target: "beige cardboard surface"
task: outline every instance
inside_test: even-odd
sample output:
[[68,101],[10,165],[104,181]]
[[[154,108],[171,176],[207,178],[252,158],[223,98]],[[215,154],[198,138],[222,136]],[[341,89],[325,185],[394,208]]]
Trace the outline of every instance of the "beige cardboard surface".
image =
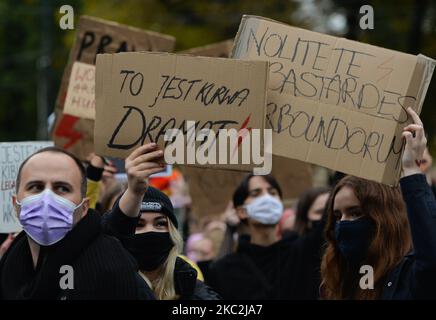
[[175,45],[175,38],[170,36],[150,31],[147,31],[132,27],[101,19],[87,16],[81,16],[79,21],[74,44],[70,52],[69,59],[64,71],[55,107],[56,119],[55,126],[53,132],[53,139],[56,145],[65,149],[71,152],[80,158],[85,159],[93,149],[93,133],[94,121],[65,114],[63,112],[72,66],[75,61],[94,65],[97,53],[111,53],[129,51],[172,51]]
[[[227,204],[232,198],[233,193],[238,184],[241,182],[246,173],[241,173],[209,168],[199,168],[183,166],[181,169],[189,186],[190,194],[192,201],[192,215],[197,216],[211,215],[214,216],[221,214],[225,209]],[[273,156],[273,161],[272,174],[278,179],[279,183],[283,190],[284,199],[296,199],[303,191],[312,186],[312,169],[310,164],[299,161],[277,156]],[[180,52],[193,55],[217,57],[229,57],[233,44],[233,39],[221,42]]]
[[[216,216],[224,212],[229,201],[231,201],[234,191],[248,173],[204,168],[198,168],[183,166],[181,170],[189,186],[189,190],[192,201],[192,215],[197,217],[204,216]],[[312,169],[309,164],[299,161],[277,156],[273,156],[273,161],[272,174],[277,180],[282,189],[284,201],[292,199],[298,198],[302,192],[312,187]]]
[[391,185],[398,184],[401,167],[401,156],[404,143],[401,138],[401,129],[412,121],[405,110],[410,106],[420,113],[434,67],[434,61],[421,55],[416,56],[289,26],[272,20],[253,16],[243,16],[232,52],[232,58],[270,61],[270,74],[266,126],[273,129],[273,154],[317,164],[350,174]]
[[87,119],[95,119],[95,67],[94,65],[78,62],[74,62],[71,74],[64,107],[64,113]]
[[[188,141],[184,153],[190,155],[188,148],[195,139],[193,130],[188,130],[186,125],[188,121],[195,121],[197,134],[201,128],[212,129],[217,133],[219,129],[235,129],[239,132],[241,128],[260,129],[263,136],[268,71],[268,63],[263,61],[249,61],[147,52],[98,55],[96,69],[96,112],[95,135],[96,151],[100,154],[108,156],[125,157],[134,149],[145,143],[156,142],[163,148],[165,147],[164,137],[166,130],[174,128],[189,131],[183,141]],[[241,149],[239,148],[238,164],[218,164],[219,150],[215,139],[208,139],[208,143],[216,152],[217,163],[211,166],[237,170],[249,170],[255,166],[251,159],[249,164],[242,164]],[[228,143],[227,156],[231,155],[233,151]],[[196,160],[189,164],[202,165]],[[195,148],[198,152],[199,144],[198,139]],[[262,138],[259,143],[264,143]]]
[[216,57],[228,58],[230,56],[233,44],[233,40],[226,40],[221,42],[215,43],[209,45],[193,48],[178,52],[181,54],[187,54],[199,56]]

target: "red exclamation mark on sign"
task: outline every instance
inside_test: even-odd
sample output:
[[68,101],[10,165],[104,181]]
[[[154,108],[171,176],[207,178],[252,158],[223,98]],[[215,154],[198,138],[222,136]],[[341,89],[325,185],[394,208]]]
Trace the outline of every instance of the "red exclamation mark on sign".
[[[233,158],[237,150],[245,137],[250,133],[252,129],[251,127],[247,128],[251,115],[251,113],[244,121],[241,126],[241,127],[238,132],[238,141],[237,145],[233,151],[232,156]],[[248,131],[248,132],[245,130],[243,129],[247,129]]]

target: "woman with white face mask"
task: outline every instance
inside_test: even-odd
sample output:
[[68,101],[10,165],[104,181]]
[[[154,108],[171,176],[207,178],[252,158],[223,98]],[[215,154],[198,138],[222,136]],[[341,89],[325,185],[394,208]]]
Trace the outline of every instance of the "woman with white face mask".
[[322,241],[322,223],[318,223],[310,234],[302,238],[288,237],[280,240],[277,235],[276,228],[284,210],[282,199],[282,191],[276,180],[271,175],[261,176],[255,176],[250,174],[242,182],[235,192],[233,198],[233,203],[241,223],[246,225],[249,235],[249,240],[239,242],[236,252],[226,256],[211,265],[206,281],[213,288],[225,299],[315,299],[318,295],[318,271],[320,259],[319,251]]

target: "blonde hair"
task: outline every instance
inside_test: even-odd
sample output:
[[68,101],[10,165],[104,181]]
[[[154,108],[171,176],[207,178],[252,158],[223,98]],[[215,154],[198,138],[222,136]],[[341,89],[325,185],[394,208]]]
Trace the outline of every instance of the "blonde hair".
[[159,267],[158,275],[154,281],[150,281],[144,273],[140,272],[141,275],[147,283],[154,293],[158,300],[175,300],[179,298],[175,290],[174,275],[176,260],[178,256],[182,251],[183,247],[183,240],[180,234],[176,228],[171,221],[167,217],[170,238],[174,244],[174,246],[170,251],[169,255],[164,264]]

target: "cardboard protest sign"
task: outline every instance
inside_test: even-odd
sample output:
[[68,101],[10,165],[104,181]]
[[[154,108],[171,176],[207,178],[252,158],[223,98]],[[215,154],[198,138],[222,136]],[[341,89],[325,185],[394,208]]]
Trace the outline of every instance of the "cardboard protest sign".
[[21,164],[28,156],[41,149],[49,146],[53,146],[53,142],[49,141],[33,141],[31,142],[20,142],[0,143],[0,148],[1,182],[0,211],[0,233],[10,233],[20,231],[21,227],[12,203],[12,195],[14,195],[16,191],[16,181],[18,170]]
[[273,154],[279,155],[316,164],[357,176],[391,185],[398,183],[401,166],[401,156],[404,142],[401,138],[402,128],[412,121],[406,111],[408,106],[420,113],[434,67],[434,61],[422,55],[416,56],[297,28],[267,19],[253,16],[243,16],[232,53],[232,57],[237,58],[270,61],[270,73],[266,126],[273,129]]
[[[175,38],[171,36],[144,30],[93,17],[81,16],[78,25],[75,41],[70,53],[69,59],[64,71],[55,107],[56,120],[53,132],[53,138],[55,145],[70,151],[81,159],[86,159],[90,152],[94,152],[93,141],[93,135],[94,123],[91,110],[87,110],[86,114],[78,113],[69,108],[65,111],[76,115],[64,113],[64,107],[68,89],[72,69],[75,62],[79,62],[94,65],[97,53],[112,53],[130,51],[172,51],[175,44]],[[84,115],[85,119],[81,118]]]
[[[223,213],[229,201],[231,201],[234,192],[247,173],[204,168],[184,167],[180,168],[189,186],[189,191],[192,201],[191,211],[193,216],[197,217],[204,216],[215,216]],[[292,199],[298,198],[302,192],[312,187],[312,169],[309,164],[299,161],[277,156],[273,156],[272,174],[277,180],[283,192],[283,199],[285,203]]]
[[93,65],[75,61],[73,65],[66,97],[64,108],[64,113],[87,119],[95,119],[95,66]]
[[[96,67],[96,105],[95,138],[96,152],[104,156],[126,157],[137,147],[149,142],[156,142],[162,148],[177,145],[179,140],[164,141],[164,137],[168,129],[177,129],[181,133],[182,149],[176,148],[174,156],[179,156],[179,150],[182,154],[182,159],[175,164],[208,165],[237,170],[249,170],[256,166],[251,157],[248,162],[242,162],[241,151],[245,141],[250,141],[245,136],[236,144],[228,143],[221,151],[221,141],[216,136],[222,129],[233,129],[236,138],[241,130],[259,133],[258,139],[249,146],[250,150],[263,150],[263,131],[265,119],[266,92],[268,75],[268,63],[263,61],[249,61],[147,52],[139,53],[126,53],[98,55]],[[214,134],[204,137],[204,144],[200,143],[201,129],[212,129]],[[205,155],[205,162],[201,163],[199,155]],[[224,165],[220,159],[224,153]],[[234,158],[239,161],[231,163]]]
[[[189,186],[189,191],[192,202],[191,212],[193,216],[215,216],[224,212],[227,204],[232,198],[233,193],[235,189],[245,176],[247,174],[209,168],[184,167],[180,168]],[[310,164],[299,161],[277,156],[273,156],[272,173],[278,181],[283,191],[284,200],[293,199],[297,198],[303,191],[312,186],[312,169]],[[233,39],[221,42],[180,52],[183,53],[201,56],[222,57],[229,57],[233,44]]]
[[178,52],[181,54],[188,54],[197,56],[218,57],[227,58],[230,56],[233,44],[233,40],[226,40],[221,42],[220,42],[200,47],[193,48]]

